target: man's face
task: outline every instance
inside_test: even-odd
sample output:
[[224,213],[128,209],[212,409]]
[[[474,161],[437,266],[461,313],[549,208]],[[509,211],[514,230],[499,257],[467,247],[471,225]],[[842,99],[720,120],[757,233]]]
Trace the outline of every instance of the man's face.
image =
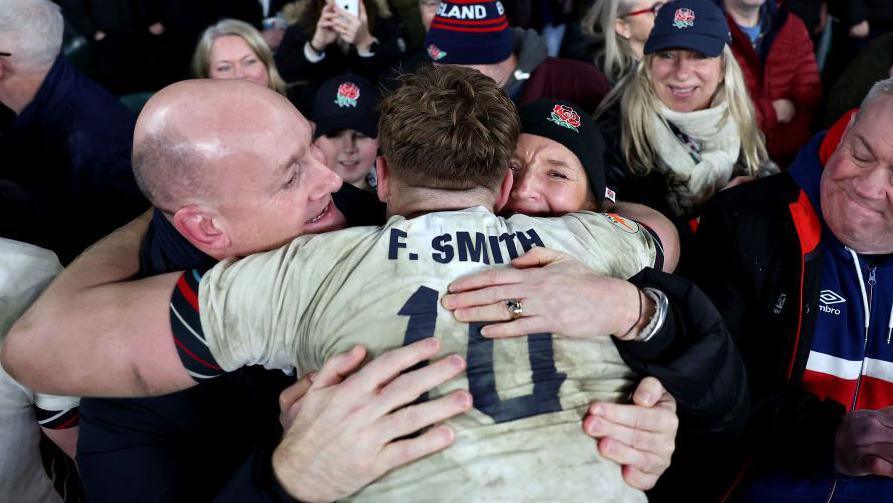
[[224,228],[232,242],[232,255],[241,256],[278,247],[303,234],[319,233],[342,228],[345,223],[344,217],[333,204],[331,194],[340,188],[342,181],[336,174],[327,168],[324,154],[311,144],[311,129],[309,123],[294,110],[282,113],[283,119],[268,122],[275,125],[273,129],[257,135],[247,135],[241,145],[220,162],[231,163],[232,169],[219,169],[220,177],[217,181],[221,192],[219,210]]
[[866,105],[849,128],[842,142],[825,167],[821,182],[821,203],[824,219],[835,236],[842,242],[856,252],[876,254],[893,252],[893,139],[889,134],[889,125],[893,119],[893,96],[881,96]]

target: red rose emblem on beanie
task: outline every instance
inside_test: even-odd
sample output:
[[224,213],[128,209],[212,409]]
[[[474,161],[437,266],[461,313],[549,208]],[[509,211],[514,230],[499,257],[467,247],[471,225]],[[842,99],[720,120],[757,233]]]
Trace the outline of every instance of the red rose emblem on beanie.
[[447,53],[436,46],[436,45],[432,44],[428,47],[427,51],[430,57],[434,61],[438,61],[443,58],[446,57]]
[[558,125],[572,130],[575,132],[579,132],[578,127],[580,126],[581,122],[580,116],[570,107],[560,104],[556,104],[553,109],[548,120]]
[[674,15],[674,21],[673,25],[680,29],[691,27],[693,26],[695,19],[695,13],[691,9],[685,8],[677,9]]
[[360,95],[360,89],[353,82],[346,82],[338,86],[337,94],[335,103],[340,107],[357,107],[357,101]]

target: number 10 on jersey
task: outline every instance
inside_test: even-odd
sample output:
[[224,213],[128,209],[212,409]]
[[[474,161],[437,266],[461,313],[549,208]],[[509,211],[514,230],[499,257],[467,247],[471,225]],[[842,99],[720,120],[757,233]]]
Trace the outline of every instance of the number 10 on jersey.
[[[497,423],[505,422],[545,413],[560,411],[559,389],[567,375],[558,372],[555,365],[551,334],[545,333],[527,335],[528,353],[534,392],[523,396],[502,400],[496,388],[493,354],[494,341],[481,336],[482,323],[471,323],[468,332],[467,367],[466,372],[475,408],[488,415]],[[439,292],[421,285],[400,309],[398,315],[410,317],[404,339],[404,346],[435,335]]]

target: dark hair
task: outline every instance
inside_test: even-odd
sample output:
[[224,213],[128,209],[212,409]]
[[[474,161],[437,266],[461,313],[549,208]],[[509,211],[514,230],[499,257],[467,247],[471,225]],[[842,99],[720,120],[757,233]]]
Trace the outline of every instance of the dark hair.
[[381,103],[379,130],[380,149],[395,177],[412,186],[446,189],[493,188],[504,177],[520,132],[520,123],[515,106],[495,81],[475,70],[458,66],[427,66],[417,73],[400,76],[402,85]]

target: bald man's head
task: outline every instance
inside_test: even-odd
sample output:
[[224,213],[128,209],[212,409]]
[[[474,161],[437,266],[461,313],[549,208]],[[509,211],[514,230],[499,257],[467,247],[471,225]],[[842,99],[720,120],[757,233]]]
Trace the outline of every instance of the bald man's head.
[[281,245],[304,233],[316,233],[343,227],[344,219],[332,203],[331,193],[338,190],[342,180],[325,166],[324,155],[312,145],[310,124],[286,99],[269,89],[247,81],[231,80],[197,80],[178,83],[163,89],[148,102],[138,120],[134,136],[133,166],[137,181],[151,202],[164,212],[179,232],[196,247],[215,258],[241,256]]
[[177,83],[164,88],[150,99],[139,116],[134,134],[133,169],[141,189],[155,206],[171,214],[184,204],[219,200],[226,177],[221,177],[222,171],[239,167],[237,160],[249,158],[267,146],[276,128],[297,122],[309,129],[309,122],[282,96],[262,86],[239,80],[191,80]]

